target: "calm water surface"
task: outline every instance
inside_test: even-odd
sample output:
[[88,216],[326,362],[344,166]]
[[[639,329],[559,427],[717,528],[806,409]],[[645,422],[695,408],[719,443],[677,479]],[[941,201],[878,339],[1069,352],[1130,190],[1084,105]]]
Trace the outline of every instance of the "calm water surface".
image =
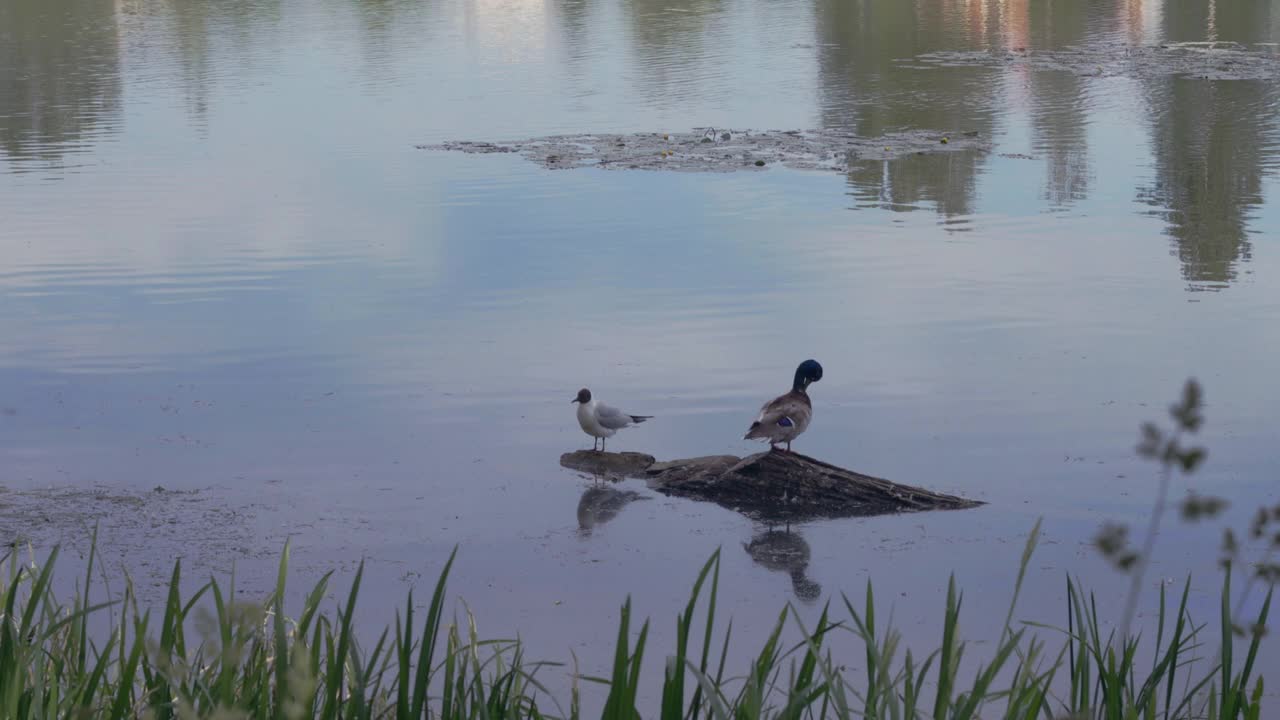
[[[1155,473],[1132,456],[1139,422],[1159,418],[1188,375],[1206,385],[1210,463],[1174,494],[1193,488],[1231,498],[1239,514],[1276,497],[1275,358],[1280,355],[1279,83],[1027,70],[1026,66],[922,67],[911,58],[935,50],[1038,49],[1210,40],[1265,44],[1280,40],[1280,5],[1260,1],[936,2],[889,0],[115,0],[5,0],[0,11],[0,484],[8,489],[196,490],[232,514],[189,517],[165,543],[148,531],[107,551],[116,564],[144,574],[186,555],[204,572],[230,570],[263,586],[285,537],[293,534],[300,581],[369,558],[368,618],[383,623],[407,586],[433,576],[454,543],[462,545],[454,586],[491,636],[520,632],[536,656],[564,659],[572,648],[597,673],[624,593],[656,621],[661,646],[698,567],[717,546],[725,549],[722,593],[744,651],[756,646],[784,601],[859,592],[870,576],[915,648],[932,648],[948,571],[968,590],[966,633],[979,638],[1001,622],[1024,534],[1041,515],[1046,529],[1021,616],[1060,620],[1064,573],[1078,573],[1113,600],[1123,588],[1089,544],[1101,521],[1141,522],[1150,510]],[[812,556],[802,573],[755,563],[743,547],[765,530],[726,510],[648,495],[609,518],[592,515],[601,491],[557,463],[560,453],[587,446],[568,401],[585,384],[608,402],[658,417],[610,444],[665,458],[756,450],[739,437],[762,400],[786,388],[797,361],[816,356],[827,371],[813,391],[818,417],[796,449],[869,473],[988,501],[980,510],[816,523],[797,528]],[[780,170],[722,175],[543,170],[512,155],[462,156],[413,149],[447,139],[514,139],[559,132],[681,131],[701,127],[845,128],[868,136],[903,129],[974,130],[994,140],[994,152],[928,155],[860,166],[845,176]],[[1150,585],[1196,573],[1195,612],[1206,620],[1213,609],[1216,527],[1165,533]],[[64,539],[83,544],[84,522]]]

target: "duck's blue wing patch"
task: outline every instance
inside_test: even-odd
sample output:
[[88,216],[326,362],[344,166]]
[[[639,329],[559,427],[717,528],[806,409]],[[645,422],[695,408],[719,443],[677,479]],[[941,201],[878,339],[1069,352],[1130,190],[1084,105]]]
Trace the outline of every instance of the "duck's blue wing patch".
[[790,417],[784,416],[778,420],[777,425],[781,427],[785,427],[789,428],[794,426],[794,423]]

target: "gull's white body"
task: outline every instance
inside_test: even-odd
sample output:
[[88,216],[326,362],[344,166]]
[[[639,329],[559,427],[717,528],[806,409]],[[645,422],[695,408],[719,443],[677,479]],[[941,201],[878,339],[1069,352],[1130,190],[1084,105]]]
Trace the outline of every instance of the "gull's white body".
[[619,409],[594,401],[584,402],[577,407],[577,424],[582,425],[582,431],[592,437],[611,437],[620,430],[628,425],[635,425],[636,421]]
[[614,427],[606,427],[601,421],[597,413],[601,405],[594,400],[579,404],[576,414],[580,426],[585,433],[596,438],[606,438],[611,437],[620,429],[630,423],[630,419],[616,411],[609,413],[610,418],[617,416],[619,424]]
[[591,398],[587,400],[575,400],[578,404],[576,416],[582,430],[587,434],[602,441],[616,434],[618,430],[649,420],[648,416],[631,415],[623,412],[611,406],[601,403],[590,397],[589,392],[585,388],[579,396]]

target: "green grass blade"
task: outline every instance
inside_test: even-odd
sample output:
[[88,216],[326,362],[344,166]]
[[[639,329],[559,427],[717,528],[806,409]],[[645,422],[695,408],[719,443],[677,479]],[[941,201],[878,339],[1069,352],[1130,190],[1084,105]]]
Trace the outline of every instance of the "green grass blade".
[[944,620],[944,635],[939,657],[938,683],[933,714],[934,718],[947,718],[952,701],[952,691],[957,660],[956,636],[960,601],[957,595],[954,574],[949,579]]
[[411,718],[422,718],[425,708],[431,676],[431,671],[440,625],[444,610],[444,600],[448,577],[459,549],[455,545],[437,579],[420,641],[418,661],[414,678],[413,699],[410,714]]
[[1220,615],[1221,642],[1220,647],[1221,699],[1220,718],[1234,720],[1234,714],[1226,714],[1235,706],[1234,695],[1234,687],[1232,681],[1232,666],[1234,647],[1234,624],[1231,617],[1230,600],[1231,565],[1227,564],[1224,573],[1223,588],[1221,592]]
[[277,720],[285,720],[285,706],[289,697],[289,661],[290,655],[284,608],[284,602],[290,553],[290,541],[286,539],[279,563],[276,584],[273,596],[273,639],[275,647],[275,700],[273,717]]
[[363,559],[359,565],[353,581],[344,612],[340,614],[339,636],[335,652],[329,662],[325,688],[326,697],[321,713],[322,720],[334,720],[339,711],[341,693],[344,686],[344,678],[348,656],[352,641],[352,627],[355,605],[364,569]]

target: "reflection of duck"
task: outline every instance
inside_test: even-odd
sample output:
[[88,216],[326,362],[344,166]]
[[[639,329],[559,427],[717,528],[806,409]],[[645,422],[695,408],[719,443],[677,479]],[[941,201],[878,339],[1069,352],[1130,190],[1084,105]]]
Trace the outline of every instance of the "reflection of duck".
[[604,524],[612,519],[628,504],[636,500],[646,499],[640,493],[629,490],[621,490],[609,485],[594,485],[584,490],[577,507],[577,515],[579,527],[579,535],[585,537],[590,535],[595,527]]
[[799,599],[806,601],[816,600],[821,593],[821,585],[805,576],[810,558],[810,548],[807,542],[798,534],[789,530],[782,531],[769,529],[752,538],[750,543],[744,543],[744,548],[754,562],[770,570],[786,572],[790,575],[794,592]]

